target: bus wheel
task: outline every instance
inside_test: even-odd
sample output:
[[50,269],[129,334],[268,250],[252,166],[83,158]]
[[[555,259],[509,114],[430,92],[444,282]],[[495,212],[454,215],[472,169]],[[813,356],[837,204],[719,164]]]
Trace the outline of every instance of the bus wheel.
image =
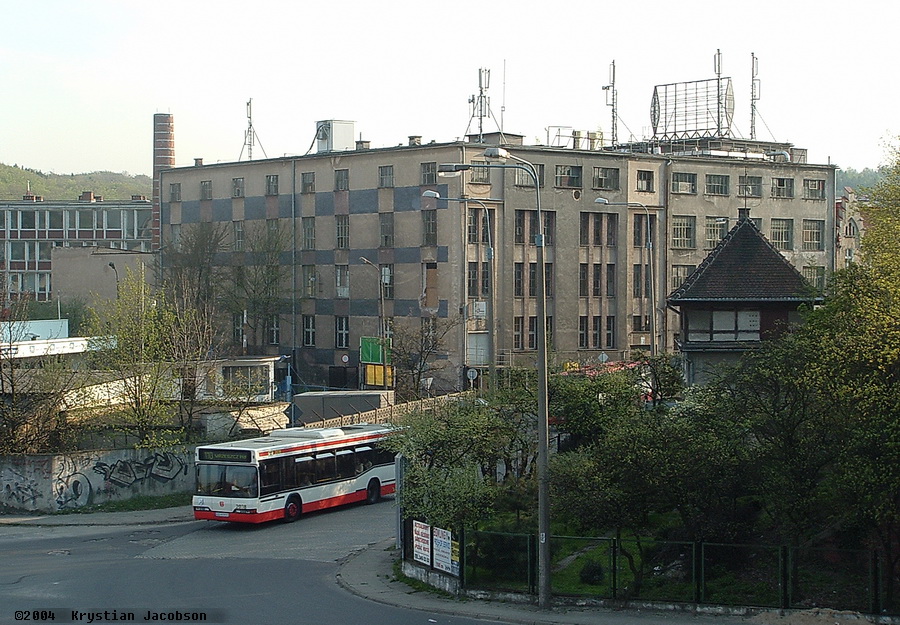
[[284,521],[288,523],[295,521],[300,517],[302,508],[301,500],[297,495],[292,495],[285,504],[284,513]]
[[379,480],[375,479],[371,479],[368,484],[367,489],[366,504],[374,504],[381,500],[381,486]]

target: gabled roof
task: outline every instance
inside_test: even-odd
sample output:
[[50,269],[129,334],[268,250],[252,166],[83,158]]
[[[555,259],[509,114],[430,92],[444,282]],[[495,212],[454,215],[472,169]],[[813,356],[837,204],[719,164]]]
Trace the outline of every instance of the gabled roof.
[[735,301],[774,302],[799,302],[816,300],[811,285],[802,275],[764,236],[750,219],[742,218],[738,222],[680,287],[669,295],[668,302],[674,305],[691,302]]

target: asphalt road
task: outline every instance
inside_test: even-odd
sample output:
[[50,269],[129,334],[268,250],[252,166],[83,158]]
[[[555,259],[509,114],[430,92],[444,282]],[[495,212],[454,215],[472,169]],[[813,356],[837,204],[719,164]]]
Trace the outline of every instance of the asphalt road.
[[298,523],[249,526],[199,522],[144,526],[104,526],[50,527],[0,526],[0,623],[18,623],[27,614],[32,622],[41,622],[41,611],[53,610],[53,623],[122,622],[131,614],[142,623],[148,614],[204,613],[211,623],[331,625],[357,623],[371,625],[439,623],[461,625],[479,621],[400,608],[364,601],[335,585],[338,562],[357,550],[394,535],[395,509],[389,501],[373,506],[357,506],[304,516]]

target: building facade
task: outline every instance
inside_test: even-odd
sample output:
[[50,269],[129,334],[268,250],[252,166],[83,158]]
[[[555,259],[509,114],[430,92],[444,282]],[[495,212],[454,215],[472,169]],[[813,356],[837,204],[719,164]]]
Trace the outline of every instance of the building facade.
[[50,201],[30,193],[24,195],[21,201],[0,201],[0,267],[4,273],[5,301],[31,297],[38,301],[48,301],[56,297],[56,291],[63,287],[51,279],[53,271],[52,253],[54,248],[87,247],[150,252],[152,205],[144,196],[135,196],[128,200],[105,201],[88,190],[74,201]]
[[[491,366],[532,366],[536,355],[538,274],[536,190],[540,193],[544,238],[548,331],[551,357],[558,363],[626,359],[642,352],[672,350],[680,327],[676,313],[665,308],[666,295],[677,288],[736,223],[740,209],[749,209],[760,231],[811,281],[822,283],[835,264],[834,166],[806,164],[806,152],[789,145],[719,139],[632,145],[601,149],[574,137],[565,147],[523,146],[521,137],[488,135],[483,142],[422,143],[418,136],[395,148],[372,149],[364,142],[344,146],[320,145],[318,153],[302,156],[176,168],[160,172],[161,245],[176,244],[186,229],[203,222],[226,224],[233,254],[242,252],[249,229],[263,224],[287,230],[291,242],[282,257],[289,270],[282,311],[273,322],[271,353],[294,354],[296,372],[304,382],[346,380],[353,387],[359,375],[360,337],[379,337],[381,318],[387,335],[413,328],[427,336],[441,323],[449,327],[435,358],[443,363],[435,391],[467,387],[470,367],[486,373]],[[501,144],[516,157],[535,165],[540,186],[517,161],[488,161],[484,149]],[[442,163],[468,164],[468,169],[445,178],[439,170]]]

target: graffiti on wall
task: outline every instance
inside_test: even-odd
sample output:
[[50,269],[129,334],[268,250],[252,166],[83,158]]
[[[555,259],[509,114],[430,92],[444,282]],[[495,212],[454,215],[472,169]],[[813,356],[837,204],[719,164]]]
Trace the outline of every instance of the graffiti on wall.
[[[124,495],[124,491],[133,491],[146,482],[166,483],[188,473],[188,464],[179,456],[170,452],[155,452],[141,458],[121,458],[113,459],[108,456],[99,458],[86,456],[82,457],[65,457],[59,459],[54,489],[57,509],[79,508],[94,502],[101,494],[103,500]],[[89,476],[94,478],[93,484]]]
[[40,481],[23,470],[10,467],[4,467],[0,473],[0,506],[15,508],[36,508],[39,500],[42,496],[40,488]]
[[98,461],[93,465],[93,471],[103,476],[105,482],[111,486],[120,488],[129,487],[146,480],[153,480],[159,482],[168,482],[183,474],[187,474],[188,467],[182,459],[169,452],[156,452],[142,460],[118,459],[112,465]]

